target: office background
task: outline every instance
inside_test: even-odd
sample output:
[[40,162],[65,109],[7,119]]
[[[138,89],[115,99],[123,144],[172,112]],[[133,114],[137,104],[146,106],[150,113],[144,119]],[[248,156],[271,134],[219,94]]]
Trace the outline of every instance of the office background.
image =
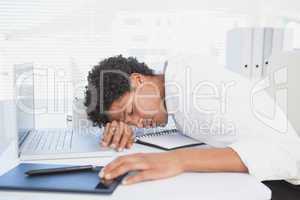
[[34,95],[37,100],[35,106],[37,108],[46,108],[46,112],[37,114],[36,127],[41,128],[52,126],[48,122],[53,119],[59,121],[58,127],[66,127],[66,115],[72,115],[72,108],[74,97],[82,98],[87,74],[91,67],[102,59],[111,55],[122,54],[126,56],[134,56],[143,61],[158,72],[162,70],[163,64],[167,57],[180,52],[213,55],[220,65],[224,67],[226,50],[225,46],[226,32],[233,28],[254,26],[268,26],[293,29],[294,33],[292,48],[300,50],[300,2],[295,0],[251,0],[240,1],[236,0],[220,1],[215,0],[205,1],[162,1],[158,0],[148,1],[113,1],[91,0],[46,0],[42,1],[34,0],[0,0],[0,101],[8,101],[14,97],[14,67],[20,65],[32,65],[40,75],[35,77]]

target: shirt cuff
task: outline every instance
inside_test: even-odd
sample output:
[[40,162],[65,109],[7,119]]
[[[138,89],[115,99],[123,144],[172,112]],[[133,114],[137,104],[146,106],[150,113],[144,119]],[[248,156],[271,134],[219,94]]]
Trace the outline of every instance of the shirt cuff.
[[278,142],[272,141],[266,141],[262,139],[261,141],[255,140],[256,141],[250,140],[241,141],[228,145],[228,147],[232,148],[239,156],[242,161],[248,169],[249,174],[255,177],[260,181],[269,180],[283,180],[295,178],[298,179],[299,175],[297,167],[297,161],[290,151],[286,151],[286,146],[281,146]]

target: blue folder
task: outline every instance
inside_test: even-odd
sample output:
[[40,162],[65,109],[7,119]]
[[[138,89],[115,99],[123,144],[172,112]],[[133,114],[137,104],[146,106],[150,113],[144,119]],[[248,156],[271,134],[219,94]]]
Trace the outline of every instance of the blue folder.
[[109,185],[103,184],[98,175],[98,174],[102,167],[97,167],[97,170],[84,171],[60,174],[50,175],[32,176],[28,176],[24,173],[29,170],[49,168],[65,167],[69,165],[60,165],[38,164],[24,163],[19,165],[5,174],[0,177],[0,190],[24,190],[37,191],[68,192],[89,193],[112,194],[116,188],[121,182],[125,175],[117,178],[111,183]]

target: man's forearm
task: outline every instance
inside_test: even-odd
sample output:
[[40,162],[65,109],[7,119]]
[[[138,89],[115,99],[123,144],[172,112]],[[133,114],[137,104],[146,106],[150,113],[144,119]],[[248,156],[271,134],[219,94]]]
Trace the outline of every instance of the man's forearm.
[[174,151],[174,152],[182,165],[183,170],[186,171],[211,172],[242,172],[247,173],[248,171],[247,167],[244,164],[237,153],[233,149],[229,148],[215,148],[211,149],[183,149]]

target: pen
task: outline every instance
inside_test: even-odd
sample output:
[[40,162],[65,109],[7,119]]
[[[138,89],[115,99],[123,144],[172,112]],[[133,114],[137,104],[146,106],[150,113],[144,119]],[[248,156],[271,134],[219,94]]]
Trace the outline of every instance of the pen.
[[87,171],[96,169],[97,168],[91,165],[86,165],[84,166],[74,166],[66,167],[56,168],[40,169],[30,170],[24,173],[27,175],[30,176],[46,175],[62,173],[73,172],[84,171],[88,170]]

